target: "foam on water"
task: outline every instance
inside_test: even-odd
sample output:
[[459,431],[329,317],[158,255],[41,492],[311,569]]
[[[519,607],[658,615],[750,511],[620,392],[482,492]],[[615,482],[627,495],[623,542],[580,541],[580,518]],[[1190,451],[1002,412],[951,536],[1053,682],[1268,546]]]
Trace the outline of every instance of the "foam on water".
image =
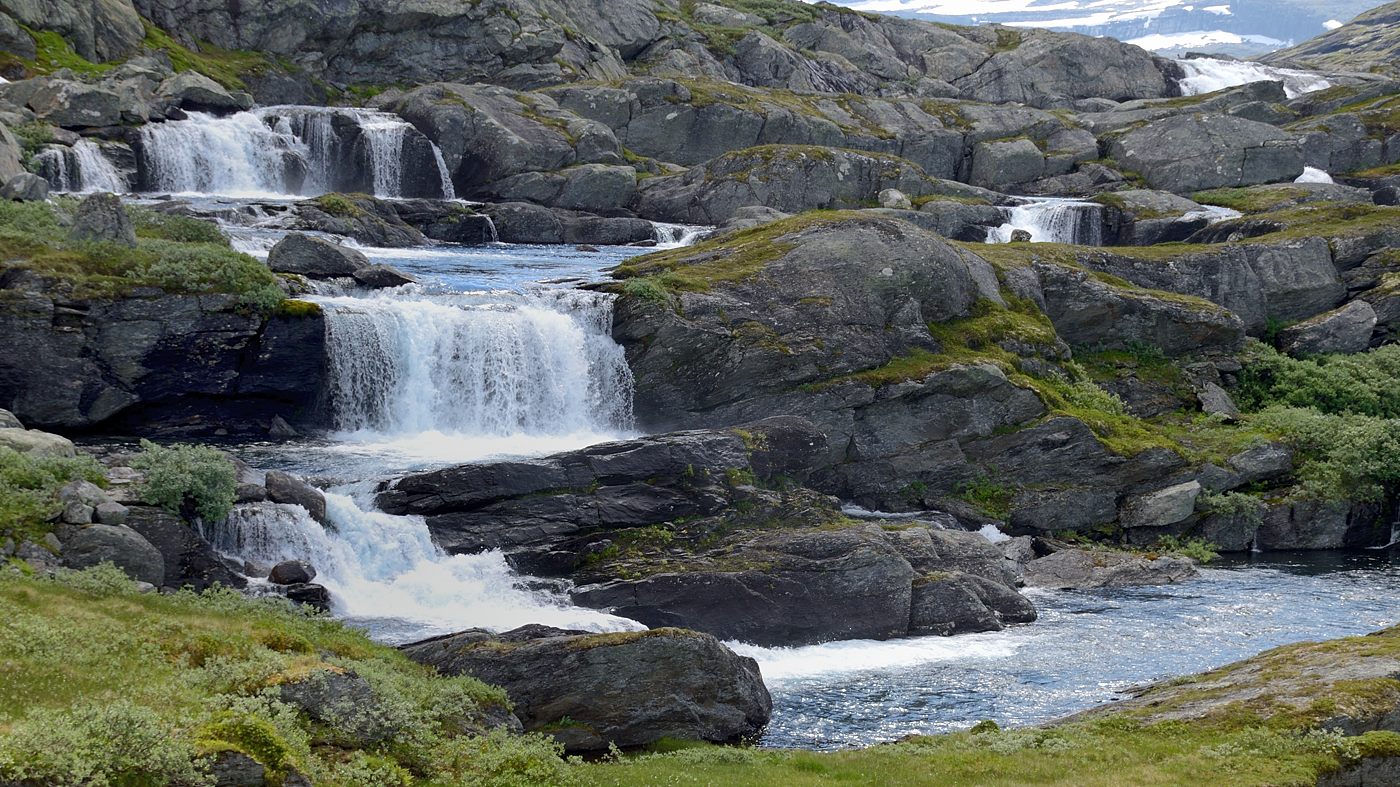
[[959,662],[1004,659],[1015,655],[1019,645],[1010,635],[997,633],[961,635],[955,638],[933,636],[885,641],[863,640],[848,640],[794,648],[762,647],[736,642],[727,643],[734,651],[758,660],[765,682],[771,685],[781,685],[796,679],[818,677],[828,678],[845,674],[890,670],[937,662]]
[[1096,246],[1103,245],[1102,206],[1096,203],[1079,200],[1059,198],[1022,198],[1028,201],[1024,204],[1002,209],[1006,214],[1006,223],[989,231],[987,243],[1010,243],[1015,230],[1023,230],[1029,233],[1031,242],[1046,242]]
[[1283,81],[1286,96],[1291,99],[1307,93],[1328,88],[1333,84],[1320,74],[1294,69],[1280,68],[1255,62],[1206,58],[1191,58],[1176,61],[1187,75],[1179,83],[1183,95],[1197,95],[1258,81]]

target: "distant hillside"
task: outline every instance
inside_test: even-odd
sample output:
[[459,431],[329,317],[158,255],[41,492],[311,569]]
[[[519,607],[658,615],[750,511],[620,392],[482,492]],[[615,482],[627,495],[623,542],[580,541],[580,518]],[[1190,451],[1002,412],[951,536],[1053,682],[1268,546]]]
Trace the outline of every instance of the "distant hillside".
[[1400,2],[1392,2],[1361,15],[1346,25],[1294,47],[1277,52],[1264,59],[1272,62],[1293,61],[1321,68],[1400,75]]

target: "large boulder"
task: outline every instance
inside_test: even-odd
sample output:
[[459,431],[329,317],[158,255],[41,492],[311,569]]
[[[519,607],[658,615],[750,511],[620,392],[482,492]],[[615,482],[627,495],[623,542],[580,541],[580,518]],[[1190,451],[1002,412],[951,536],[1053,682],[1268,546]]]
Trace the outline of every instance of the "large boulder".
[[87,241],[119,243],[123,245],[136,246],[136,234],[130,218],[118,197],[109,193],[97,193],[84,198],[75,211],[71,232],[75,239]]
[[3,185],[0,189],[0,199],[16,201],[43,201],[48,198],[49,190],[49,185],[47,181],[36,175],[28,173],[22,173],[4,181]]
[[136,531],[128,527],[94,524],[80,529],[63,542],[62,560],[65,568],[82,569],[109,562],[121,569],[133,579],[159,587],[165,583],[165,556]]
[[477,629],[402,646],[406,656],[448,675],[469,675],[506,690],[526,731],[551,733],[571,752],[603,751],[611,744],[621,747],[645,746],[665,738],[733,743],[758,734],[771,715],[771,699],[754,660],[736,655],[712,636],[676,629],[658,629],[642,632],[595,634],[536,626],[528,626],[498,635]]
[[1286,352],[1296,355],[1335,353],[1349,354],[1363,352],[1369,348],[1378,320],[1376,310],[1365,300],[1355,300],[1338,309],[1321,314],[1281,330],[1278,336],[1279,345]]
[[22,428],[0,428],[0,447],[6,447],[18,452],[42,458],[55,457],[71,457],[76,455],[76,449],[71,440],[60,435],[36,430],[26,430]]
[[123,101],[118,92],[103,86],[55,78],[45,80],[27,95],[27,104],[38,117],[56,126],[67,129],[99,128],[116,125],[122,120]]
[[0,123],[0,182],[8,182],[14,178],[27,174],[23,159],[23,150],[19,142],[4,123]]
[[357,271],[370,266],[369,260],[359,251],[319,238],[297,233],[290,233],[280,240],[269,252],[267,263],[274,272],[298,274],[314,279],[353,277]]
[[912,591],[910,634],[933,633],[944,635],[1002,630],[1005,623],[1029,623],[1037,619],[1036,610],[1029,600],[1006,585],[980,576],[954,572],[931,574],[915,580]]
[[644,180],[637,202],[637,214],[654,220],[709,225],[722,224],[743,207],[763,206],[786,212],[860,207],[875,202],[882,191],[892,188],[915,197],[928,192],[934,184],[916,164],[893,156],[844,149],[807,146],[765,146],[725,154],[679,175]]
[[298,505],[305,509],[314,520],[326,527],[333,526],[327,515],[327,506],[324,494],[300,479],[286,472],[271,470],[266,473],[265,485],[268,499],[276,503]]
[[1113,550],[1063,549],[1025,564],[1024,579],[1027,586],[1060,589],[1069,589],[1174,584],[1194,578],[1198,575],[1195,565],[1190,559],[1168,555],[1151,557]]
[[1094,97],[1116,100],[1173,96],[1172,68],[1141,48],[1108,38],[1095,38],[1044,31],[1024,32],[1014,29],[994,28],[999,49],[971,75],[953,81],[965,98],[994,103],[1018,102],[1038,107],[1064,106],[1075,100]]
[[183,71],[168,78],[161,83],[157,92],[159,97],[183,109],[197,111],[223,113],[250,109],[253,103],[252,97],[242,92],[231,93],[220,84],[197,72],[191,71]]
[[154,584],[175,589],[188,587],[196,591],[202,591],[217,585],[232,588],[246,587],[246,580],[229,569],[215,550],[191,525],[174,515],[159,509],[146,506],[131,506],[125,524],[143,538],[161,554],[164,568],[162,582]]
[[1274,126],[1225,115],[1207,114],[1183,114],[1156,121],[1122,135],[1110,143],[1109,154],[1121,166],[1141,174],[1152,187],[1176,193],[1187,193],[1219,187],[1234,187],[1293,180],[1303,172],[1303,158],[1300,139]]

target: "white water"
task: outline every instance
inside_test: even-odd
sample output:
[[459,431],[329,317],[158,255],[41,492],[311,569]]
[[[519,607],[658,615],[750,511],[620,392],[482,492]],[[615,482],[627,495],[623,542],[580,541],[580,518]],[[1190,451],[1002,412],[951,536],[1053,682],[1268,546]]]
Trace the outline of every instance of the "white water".
[[955,638],[927,637],[885,641],[863,640],[846,640],[801,647],[762,647],[736,642],[725,643],[741,655],[750,656],[759,662],[765,683],[772,687],[798,679],[882,670],[891,670],[938,662],[963,662],[982,659],[1004,659],[1014,656],[1020,643],[1013,633],[996,632],[981,634],[964,634]]
[[659,247],[669,248],[691,246],[710,232],[712,228],[708,227],[660,222],[653,222],[655,238]]
[[1300,70],[1274,67],[1255,62],[1226,60],[1210,58],[1192,58],[1177,61],[1187,76],[1179,82],[1183,95],[1197,95],[1258,81],[1283,81],[1286,96],[1291,99],[1307,93],[1328,88],[1332,83],[1319,74]]
[[[393,114],[356,109],[276,106],[222,116],[192,112],[186,120],[147,125],[141,128],[143,162],[148,173],[146,187],[156,191],[251,197],[322,194],[333,190],[338,176],[348,167],[368,168],[376,197],[399,197],[403,189],[403,148],[412,126]],[[344,147],[336,124],[349,121],[358,126],[364,146],[363,157]],[[444,198],[454,197],[442,155],[434,148],[437,169],[444,185]]]
[[99,146],[90,140],[84,139],[79,141],[70,148],[52,145],[40,152],[37,157],[41,166],[49,178],[51,188],[59,192],[82,193],[101,191],[123,193],[130,189],[126,179],[103,154]]
[[1024,198],[1032,201],[1025,204],[1002,210],[1008,215],[1006,223],[989,231],[987,243],[1009,243],[1016,229],[1030,232],[1031,242],[1048,242],[1095,246],[1103,245],[1101,204],[1062,198]]
[[421,517],[397,516],[364,509],[349,495],[327,492],[327,513],[336,530],[330,534],[300,506],[263,503],[237,507],[225,523],[205,527],[205,537],[221,552],[266,568],[285,560],[307,560],[318,572],[315,581],[330,590],[335,615],[363,622],[397,620],[414,624],[402,628],[410,639],[478,627],[502,631],[530,623],[594,631],[613,631],[645,628],[638,623],[601,612],[574,607],[561,594],[525,588],[499,551],[470,555],[447,555],[435,545]]
[[563,450],[618,437],[631,429],[632,378],[621,349],[611,338],[611,297],[577,290],[540,291],[532,294],[492,293],[427,294],[413,285],[362,297],[316,297],[326,313],[330,399],[338,439],[370,450],[412,454],[441,461],[459,461],[493,455],[535,453]]
[[1295,183],[1319,183],[1328,184],[1335,183],[1330,174],[1320,169],[1312,167],[1305,167],[1303,172],[1299,177],[1295,179]]

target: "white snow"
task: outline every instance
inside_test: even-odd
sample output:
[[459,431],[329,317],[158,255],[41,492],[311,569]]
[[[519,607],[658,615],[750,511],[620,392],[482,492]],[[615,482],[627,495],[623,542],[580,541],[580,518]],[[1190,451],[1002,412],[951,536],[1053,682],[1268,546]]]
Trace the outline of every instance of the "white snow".
[[1345,24],[1338,20],[1332,19],[1334,20],[1329,20],[1323,23],[1324,28],[1328,30],[1334,30],[1343,26]]
[[1298,183],[1334,183],[1333,178],[1326,172],[1320,169],[1312,167],[1305,167],[1303,173],[1294,181]]

